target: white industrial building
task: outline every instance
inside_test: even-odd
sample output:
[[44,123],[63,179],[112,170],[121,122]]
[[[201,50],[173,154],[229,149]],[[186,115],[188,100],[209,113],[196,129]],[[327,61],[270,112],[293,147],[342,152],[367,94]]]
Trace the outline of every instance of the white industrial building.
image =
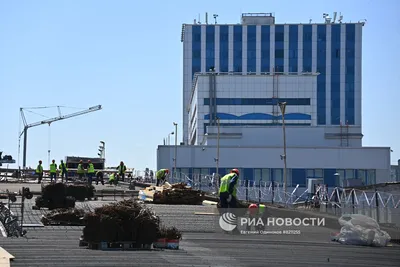
[[[157,168],[172,168],[176,165],[177,173],[183,173],[190,177],[196,174],[206,175],[218,172],[221,176],[233,168],[241,169],[241,180],[283,183],[284,128],[286,136],[287,186],[305,186],[308,178],[320,178],[330,187],[343,185],[345,180],[357,178],[362,180],[364,184],[373,184],[390,180],[390,147],[362,147],[361,90],[361,43],[362,23],[335,23],[329,20],[319,24],[275,24],[275,19],[270,14],[254,15],[244,14],[241,25],[210,25],[188,24],[183,25],[182,40],[184,47],[184,139],[180,146],[159,146],[157,152]],[[286,103],[284,127],[282,115],[278,103]],[[251,24],[245,19],[251,16]]]

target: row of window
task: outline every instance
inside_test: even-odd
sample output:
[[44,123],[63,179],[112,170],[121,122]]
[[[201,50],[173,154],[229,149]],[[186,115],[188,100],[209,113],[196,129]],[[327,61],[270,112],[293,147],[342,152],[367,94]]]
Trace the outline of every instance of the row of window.
[[[250,106],[259,105],[276,105],[280,102],[286,102],[287,105],[304,106],[309,106],[310,104],[310,98],[278,98],[280,99],[274,98],[216,98],[216,105],[252,105]],[[210,98],[204,98],[204,105],[210,105]]]
[[[298,185],[302,187],[307,186],[307,179],[314,178],[322,179],[325,184],[329,186],[343,186],[346,179],[359,179],[366,185],[376,184],[376,170],[372,169],[287,169],[287,182],[288,186],[294,186]],[[283,169],[279,168],[239,168],[241,180],[247,180],[257,182],[271,182],[283,184],[284,178]],[[209,175],[216,173],[216,168],[177,168],[178,176],[180,178],[186,177],[190,178]],[[219,168],[220,175],[224,175],[230,172],[231,168]]]

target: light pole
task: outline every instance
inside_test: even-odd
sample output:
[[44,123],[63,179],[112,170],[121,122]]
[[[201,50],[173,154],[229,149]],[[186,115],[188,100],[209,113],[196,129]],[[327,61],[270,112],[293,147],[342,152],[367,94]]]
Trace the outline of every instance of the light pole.
[[104,159],[105,157],[105,143],[104,141],[100,141],[101,145],[99,147],[98,151],[99,151],[98,155],[99,157]]
[[218,187],[220,184],[219,167],[220,145],[220,119],[221,118],[217,117],[217,147],[216,164],[216,172],[218,180]]
[[173,122],[173,124],[175,127],[175,142],[174,157],[174,171],[175,177],[174,177],[176,180],[177,161],[177,128],[178,124],[175,122]]
[[173,133],[175,132],[172,132],[168,134],[168,145],[170,145],[171,144],[170,140],[170,136],[175,134]]
[[284,171],[283,175],[284,181],[284,190],[285,200],[286,198],[287,178],[287,164],[286,145],[286,139],[285,122],[285,118],[284,120],[286,105],[288,103],[284,102],[279,102],[279,106],[282,114],[282,120],[283,138],[283,150],[284,148],[283,154],[281,157],[284,161]]

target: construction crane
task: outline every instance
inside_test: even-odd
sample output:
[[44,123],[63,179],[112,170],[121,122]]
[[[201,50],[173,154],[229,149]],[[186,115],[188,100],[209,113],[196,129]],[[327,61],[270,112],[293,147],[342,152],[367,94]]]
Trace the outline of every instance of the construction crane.
[[[98,105],[89,108],[85,110],[65,115],[62,115],[61,112],[60,106],[57,106],[59,114],[59,116],[57,117],[52,118],[33,123],[29,124],[27,124],[26,119],[24,113],[24,108],[20,108],[21,117],[24,124],[24,126],[23,130],[20,134],[19,139],[23,135],[24,135],[23,148],[23,169],[27,168],[26,167],[26,163],[27,141],[27,130],[32,127],[39,126],[44,124],[48,124],[50,126],[51,123],[62,120],[67,119],[78,116],[97,111],[102,109],[102,105]],[[50,149],[49,152],[50,154]]]

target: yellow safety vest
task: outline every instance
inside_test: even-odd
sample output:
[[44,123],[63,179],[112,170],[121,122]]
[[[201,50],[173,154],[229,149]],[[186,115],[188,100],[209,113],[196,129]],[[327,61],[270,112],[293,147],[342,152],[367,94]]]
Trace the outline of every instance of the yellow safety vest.
[[41,164],[40,164],[37,166],[36,173],[41,174],[39,173],[43,173],[43,168]]
[[[231,180],[236,174],[232,173],[230,173],[221,178],[221,183],[219,193],[224,193],[228,192],[229,186],[229,184]],[[236,197],[237,189],[237,183],[236,183],[233,190],[232,195],[232,196]]]
[[126,169],[126,167],[124,164],[123,166],[119,165],[118,168],[118,172],[121,173],[125,173]]
[[84,173],[84,168],[83,170],[82,164],[79,164],[77,169],[77,173]]
[[63,171],[63,167],[67,173],[68,171],[68,170],[65,164],[66,163],[60,163],[59,168],[59,169],[62,174]]
[[94,166],[91,162],[88,167],[88,173],[94,173],[95,171]]
[[50,173],[56,173],[57,171],[57,164],[53,163],[51,164],[50,165]]
[[109,181],[111,181],[115,180],[115,175],[113,174],[112,173],[109,177]]
[[264,204],[260,204],[259,207],[259,214],[263,214],[265,210],[266,206]]

